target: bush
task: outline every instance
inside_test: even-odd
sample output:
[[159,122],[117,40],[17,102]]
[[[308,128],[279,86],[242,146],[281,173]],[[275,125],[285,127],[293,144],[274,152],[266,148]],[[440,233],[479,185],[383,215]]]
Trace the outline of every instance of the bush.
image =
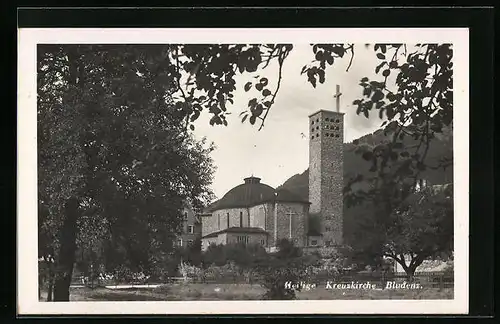
[[193,278],[201,278],[203,274],[203,270],[201,268],[191,265],[188,264],[184,262],[181,262],[179,266],[179,271],[180,275],[184,278],[184,281],[186,281]]
[[230,244],[226,245],[210,245],[206,251],[204,252],[202,256],[204,267],[207,267],[212,265],[219,266],[223,266],[230,263],[233,263],[239,267],[247,269],[252,268],[262,260],[267,258],[267,253],[263,247],[259,245]]
[[315,267],[308,263],[312,259],[304,257],[296,257],[291,259],[282,259],[272,258],[267,266],[262,266],[258,268],[262,278],[261,286],[266,289],[263,299],[270,300],[288,300],[296,298],[296,292],[301,291],[300,282],[310,282],[311,270]]
[[316,258],[309,256],[301,256],[301,250],[295,247],[292,242],[285,240],[281,240],[278,244],[278,252],[270,255],[267,260],[263,260],[257,267],[257,271],[262,277],[262,281],[261,285],[267,290],[262,297],[267,300],[290,300],[296,298],[296,291],[301,291],[300,287],[296,288],[287,285],[288,282],[296,285],[305,280],[310,276],[310,269],[316,262]]

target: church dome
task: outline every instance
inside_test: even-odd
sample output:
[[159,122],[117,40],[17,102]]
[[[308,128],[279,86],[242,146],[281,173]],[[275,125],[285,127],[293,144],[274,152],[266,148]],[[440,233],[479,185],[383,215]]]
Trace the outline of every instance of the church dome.
[[251,176],[244,179],[244,183],[237,186],[227,192],[221,199],[209,206],[208,210],[213,211],[222,209],[237,208],[247,208],[267,202],[275,201],[284,202],[298,202],[308,204],[309,202],[302,199],[298,196],[287,190],[283,189],[276,190],[272,187],[266,184],[261,183],[260,178]]

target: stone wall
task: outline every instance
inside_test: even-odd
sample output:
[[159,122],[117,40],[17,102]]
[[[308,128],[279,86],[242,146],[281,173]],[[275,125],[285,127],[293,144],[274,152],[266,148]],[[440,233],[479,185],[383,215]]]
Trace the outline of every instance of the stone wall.
[[252,207],[249,208],[250,214],[251,215],[250,222],[250,227],[258,227],[267,230],[266,218],[270,217],[267,214],[272,206],[272,204],[261,204],[263,205],[259,205]]
[[[240,227],[240,212],[242,216],[242,227],[258,227],[263,229],[269,233],[269,240],[267,244],[273,247],[276,243],[274,239],[274,218],[275,208],[273,203],[267,203],[247,208],[242,208],[224,209],[213,212],[211,216],[204,216],[202,220],[202,236],[228,228],[227,220],[229,214],[229,227]],[[307,217],[308,205],[300,203],[283,203],[279,202],[277,212],[277,223],[278,221],[277,232],[278,240],[283,238],[290,239],[290,225],[289,212],[292,212],[292,239],[297,246],[305,246],[307,243],[306,232],[307,234]]]
[[248,241],[247,244],[259,244],[265,247],[267,246],[267,235],[264,233],[227,233],[227,244],[234,244],[238,243],[238,237],[244,237],[244,236],[248,237]]
[[218,217],[219,216],[214,213],[210,215],[201,216],[202,228],[202,236],[218,231]]
[[269,234],[269,246],[274,245],[274,204],[272,203],[267,203],[260,206],[266,211],[265,224],[265,228],[264,228]]
[[315,114],[311,115],[309,119],[310,132],[309,163],[309,199],[311,203],[310,210],[311,213],[319,213],[321,218],[321,228],[325,245],[342,244],[343,238],[343,136],[344,131],[343,113],[321,110]]
[[[277,205],[277,240],[284,239],[290,239],[291,235],[292,240],[296,246],[306,246],[307,205],[299,203],[291,203],[279,202]],[[271,209],[270,225],[269,234],[269,246],[275,246],[277,242],[274,240],[274,220],[275,212],[274,207],[269,209]],[[290,229],[290,217],[289,213],[292,213],[291,230]]]
[[203,216],[203,235],[223,230],[229,227],[260,227],[264,229],[265,219],[264,208],[260,208],[263,206],[257,206],[249,208],[242,208],[222,209],[213,212],[211,216]]

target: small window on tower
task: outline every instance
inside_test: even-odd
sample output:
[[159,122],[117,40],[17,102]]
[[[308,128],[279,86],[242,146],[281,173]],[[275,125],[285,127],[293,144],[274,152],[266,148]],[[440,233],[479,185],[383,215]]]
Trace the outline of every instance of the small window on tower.
[[328,137],[329,137],[329,133],[325,133],[325,136]]
[[311,139],[314,139],[314,135],[313,136],[312,134]]
[[314,124],[314,120],[313,120],[311,124]]
[[328,121],[331,119],[327,118],[324,120],[328,122]]
[[320,129],[318,128],[320,127],[316,126],[316,130]]
[[339,134],[334,135],[338,138],[339,136]]
[[311,131],[312,133],[314,130],[314,128],[312,128]]
[[317,119],[316,122],[319,122],[319,119]]
[[336,119],[335,122],[338,123],[339,123],[339,119]]

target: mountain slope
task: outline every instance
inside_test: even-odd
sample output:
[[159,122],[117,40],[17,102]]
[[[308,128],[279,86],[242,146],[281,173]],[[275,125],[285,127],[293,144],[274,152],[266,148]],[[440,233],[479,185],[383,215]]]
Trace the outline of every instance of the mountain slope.
[[[344,143],[344,181],[345,183],[358,173],[369,175],[369,170],[370,164],[362,159],[361,156],[354,153],[355,145],[351,143]],[[303,198],[308,199],[309,180],[307,168],[303,173],[294,175],[285,181],[278,189],[282,188],[289,190]],[[452,152],[452,136],[448,139],[438,139],[433,141],[429,149],[427,161],[435,165],[440,158]],[[430,184],[440,184],[452,182],[453,178],[453,168],[449,167],[445,170],[439,170],[429,169],[423,172],[422,175]],[[366,135],[358,139],[360,144],[365,143],[371,145],[376,145],[390,138],[384,134],[382,130],[378,130],[373,133]],[[411,138],[407,137],[403,141],[405,146],[410,146],[418,143]]]
[[[344,235],[346,243],[352,245],[363,239],[363,231],[361,231],[361,227],[370,222],[371,210],[368,205],[361,205],[349,208],[344,203]],[[351,143],[344,143],[344,183],[359,173],[368,176],[370,164],[354,153],[355,145]],[[435,165],[439,159],[445,156],[452,156],[453,144],[453,140],[451,132],[434,140],[429,148],[427,161],[431,164]],[[279,188],[287,189],[305,199],[309,199],[309,179],[308,168],[303,173],[294,175],[284,182]],[[453,167],[449,167],[445,170],[438,170],[428,169],[422,173],[422,177],[427,180],[429,184],[441,184],[453,182]],[[371,134],[366,135],[358,139],[359,143],[365,143],[371,145],[375,145],[389,139],[381,129]],[[417,143],[414,139],[407,137],[403,141],[406,148]]]

